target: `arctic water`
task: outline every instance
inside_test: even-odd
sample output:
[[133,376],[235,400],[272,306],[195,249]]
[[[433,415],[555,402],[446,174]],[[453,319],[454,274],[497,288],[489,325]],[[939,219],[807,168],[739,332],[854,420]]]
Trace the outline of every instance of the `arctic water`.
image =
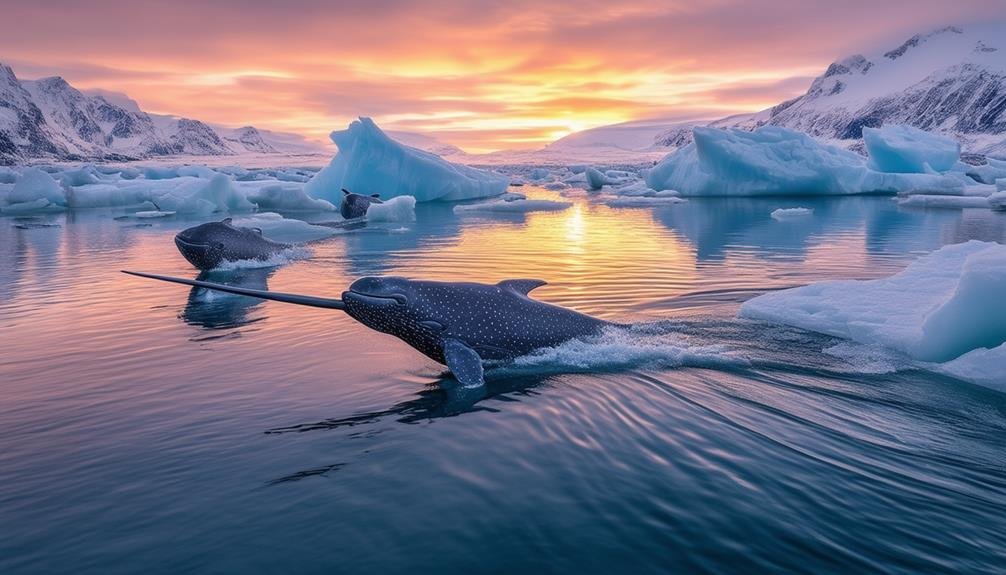
[[[543,351],[531,359],[490,370],[482,393],[459,389],[441,367],[390,336],[370,331],[341,313],[219,294],[124,276],[121,268],[197,277],[173,247],[172,234],[203,219],[120,220],[121,211],[83,210],[0,222],[0,573],[208,573],[763,572],[1001,572],[1006,555],[1006,394],[919,369],[892,354],[799,330],[737,319],[740,303],[763,292],[834,278],[875,278],[893,274],[924,253],[968,239],[1006,242],[1006,215],[985,209],[921,210],[900,207],[888,197],[709,199],[638,209],[615,209],[581,196],[565,211],[522,214],[454,213],[449,205],[420,204],[414,221],[349,230],[308,246],[310,252],[279,267],[243,267],[204,275],[207,279],[279,291],[334,296],[364,274],[492,282],[510,278],[547,279],[532,297],[608,319],[638,324],[632,331]],[[798,217],[773,219],[774,209],[812,208]],[[532,188],[532,197],[555,197]]]

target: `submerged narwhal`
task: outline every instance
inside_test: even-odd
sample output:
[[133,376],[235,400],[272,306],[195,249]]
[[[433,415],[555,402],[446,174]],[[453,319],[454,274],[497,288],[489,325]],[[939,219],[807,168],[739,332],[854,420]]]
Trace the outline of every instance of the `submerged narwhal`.
[[527,293],[547,282],[530,279],[512,279],[493,284],[415,280],[398,277],[364,277],[354,282],[339,300],[242,288],[209,282],[135,272],[124,272],[133,275],[283,302],[345,311],[350,317],[375,330],[396,336],[435,361],[446,365],[462,385],[475,386],[483,384],[483,360],[507,360],[574,339],[596,335],[607,326],[616,325],[575,311],[531,299]]
[[379,194],[373,194],[369,196],[353,193],[343,188],[344,196],[340,205],[340,213],[344,219],[353,219],[365,216],[371,204],[379,204],[383,203]]

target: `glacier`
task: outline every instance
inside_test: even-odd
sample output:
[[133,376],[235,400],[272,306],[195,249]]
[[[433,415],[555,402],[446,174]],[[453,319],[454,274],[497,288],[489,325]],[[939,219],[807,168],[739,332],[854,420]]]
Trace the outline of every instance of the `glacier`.
[[341,200],[343,188],[355,193],[370,195],[376,193],[384,200],[400,196],[413,196],[417,202],[467,200],[495,196],[504,193],[509,183],[508,177],[503,175],[449,162],[436,155],[397,142],[382,131],[370,118],[361,117],[345,130],[332,132],[331,138],[340,150],[328,166],[316,174],[305,186],[305,191],[309,196],[338,204]]
[[1006,353],[1006,308],[997,303],[1006,289],[1006,245],[973,240],[965,243],[949,245],[918,259],[902,271],[885,278],[861,281],[853,280],[825,281],[762,295],[745,302],[740,309],[740,317],[793,326],[870,345],[878,345],[898,351],[935,369],[947,372],[976,383],[1006,391],[1006,373],[1000,360]]

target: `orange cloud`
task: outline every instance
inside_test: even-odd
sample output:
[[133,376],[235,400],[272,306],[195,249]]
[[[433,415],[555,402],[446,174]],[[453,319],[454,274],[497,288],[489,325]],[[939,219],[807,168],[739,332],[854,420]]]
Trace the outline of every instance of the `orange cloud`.
[[224,0],[214,2],[142,0],[128,2],[52,0],[4,7],[5,21],[17,23],[0,35],[0,59],[28,78],[59,74],[78,87],[125,91],[146,109],[222,123],[300,132],[320,140],[358,115],[370,115],[385,128],[435,132],[446,140],[473,151],[540,145],[571,130],[648,117],[713,116],[758,109],[799,94],[834,58],[898,42],[913,33],[940,25],[1003,16],[1000,0],[847,1],[843,2],[793,0],[753,3],[742,0],[717,0],[701,3],[678,0],[581,1],[560,3],[441,0],[436,2],[373,0],[367,2]]

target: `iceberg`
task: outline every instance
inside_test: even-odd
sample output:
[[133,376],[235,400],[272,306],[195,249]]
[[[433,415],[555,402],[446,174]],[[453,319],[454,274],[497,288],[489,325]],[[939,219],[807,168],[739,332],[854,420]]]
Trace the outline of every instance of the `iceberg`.
[[335,211],[336,207],[328,201],[312,198],[306,194],[302,187],[289,185],[274,184],[264,186],[248,195],[247,199],[261,209],[281,211]]
[[330,136],[340,150],[328,166],[313,176],[304,187],[309,196],[336,204],[342,201],[342,189],[366,195],[377,193],[384,199],[408,195],[414,197],[417,202],[466,200],[495,196],[504,193],[509,183],[507,176],[448,162],[437,155],[398,143],[380,130],[370,118],[362,117],[345,130],[333,132]]
[[26,204],[34,203],[38,206],[38,200],[45,200],[46,204],[41,207],[50,206],[67,206],[67,201],[63,189],[57,181],[47,172],[37,168],[27,168],[21,174],[7,198],[9,204]]
[[789,325],[870,345],[878,345],[899,351],[916,360],[935,363],[965,378],[968,373],[988,372],[992,378],[968,377],[970,381],[1006,389],[1006,369],[1002,369],[1003,346],[1006,341],[1006,307],[998,304],[1006,288],[1006,245],[974,241],[946,246],[915,261],[904,270],[887,278],[863,281],[847,280],[821,282],[802,287],[765,294],[745,302],[739,311],[742,317]]
[[646,185],[656,190],[675,189],[685,196],[833,195],[921,191],[951,195],[961,195],[969,179],[963,175],[885,173],[870,169],[864,158],[850,151],[818,142],[805,134],[776,126],[764,126],[752,132],[735,129],[693,128],[694,142],[667,156],[646,174]]
[[862,131],[864,143],[870,159],[870,166],[878,171],[893,173],[920,173],[945,172],[951,170],[959,160],[961,148],[959,143],[949,138],[931,133],[906,125],[889,125],[878,128],[863,127]]
[[415,208],[416,200],[411,196],[399,196],[381,203],[371,203],[368,207],[364,217],[370,222],[407,222],[415,220]]

